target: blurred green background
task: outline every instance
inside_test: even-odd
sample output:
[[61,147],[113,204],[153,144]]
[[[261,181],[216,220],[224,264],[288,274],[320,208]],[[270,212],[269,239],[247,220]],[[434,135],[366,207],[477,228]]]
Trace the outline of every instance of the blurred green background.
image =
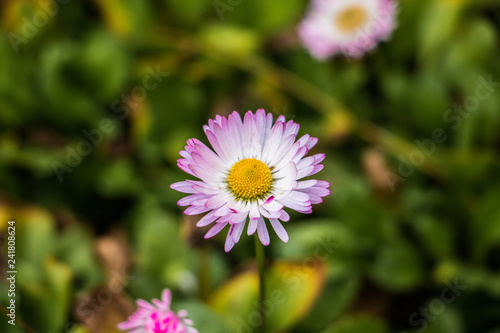
[[203,231],[193,227],[197,219],[184,217],[175,202],[183,196],[168,188],[171,183],[189,178],[176,167],[176,160],[187,139],[196,137],[206,142],[201,126],[211,117],[261,108],[301,123],[300,135],[308,133],[321,139],[313,153],[326,152],[325,168],[317,177],[332,182],[332,194],[308,216],[294,214],[286,226],[291,241],[285,245],[274,234],[266,251],[269,261],[269,325],[273,332],[311,333],[414,332],[443,333],[500,333],[500,85],[484,81],[500,82],[500,2],[496,0],[425,0],[400,2],[399,25],[391,39],[358,61],[340,57],[324,62],[315,61],[301,46],[295,30],[308,5],[307,0],[270,1],[264,0],[92,0],[4,0],[0,2],[1,19],[0,60],[0,230],[2,234],[0,299],[3,313],[7,304],[7,220],[16,220],[16,326],[9,325],[4,314],[0,322],[0,332],[117,332],[116,325],[134,310],[134,299],[159,297],[163,288],[172,288],[174,309],[186,308],[201,333],[250,332],[255,325],[257,281],[252,238],[244,236],[228,255],[222,251],[225,234],[210,241],[202,240]]

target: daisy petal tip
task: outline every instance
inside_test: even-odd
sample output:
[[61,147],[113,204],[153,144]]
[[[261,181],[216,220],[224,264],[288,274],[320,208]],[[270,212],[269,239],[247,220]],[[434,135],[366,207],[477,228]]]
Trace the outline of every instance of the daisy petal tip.
[[231,251],[235,244],[233,242],[233,244],[225,246],[224,249],[225,253],[229,253]]
[[[208,121],[208,125],[203,126],[212,150],[196,139],[189,139],[185,150],[181,151],[182,159],[177,160],[180,169],[198,179],[171,184],[170,188],[190,195],[176,203],[180,206],[189,206],[183,213],[187,215],[195,215],[207,213],[195,226],[202,227],[212,224],[211,228],[203,238],[207,239],[212,238],[229,225],[230,229],[223,249],[227,254],[238,242],[248,220],[247,234],[252,235],[257,233],[261,243],[267,247],[270,243],[269,232],[263,217],[270,220],[282,241],[288,243],[289,239],[280,221],[286,222],[291,219],[283,207],[307,214],[312,214],[311,203],[317,204],[321,197],[331,193],[325,189],[331,185],[325,182],[311,185],[311,181],[297,181],[321,171],[320,159],[325,159],[325,154],[305,157],[307,153],[319,140],[307,134],[297,140],[299,125],[291,120],[287,123],[283,114],[273,121],[273,115],[260,108],[255,113],[248,111],[244,115],[234,111],[225,117],[219,115]],[[255,187],[256,181],[244,175],[252,168],[257,168],[260,183]]]

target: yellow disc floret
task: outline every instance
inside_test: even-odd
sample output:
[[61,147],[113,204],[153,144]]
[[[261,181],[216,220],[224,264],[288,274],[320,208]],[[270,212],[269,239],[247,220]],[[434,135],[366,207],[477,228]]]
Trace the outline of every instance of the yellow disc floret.
[[265,165],[262,161],[252,158],[246,158],[235,163],[229,172],[227,179],[229,188],[238,198],[247,200],[256,199],[262,197],[270,190],[272,183],[272,176],[270,168]]
[[348,33],[352,33],[363,26],[367,22],[369,18],[367,11],[363,7],[359,6],[352,6],[347,8],[338,15],[335,20],[337,27],[343,32]]

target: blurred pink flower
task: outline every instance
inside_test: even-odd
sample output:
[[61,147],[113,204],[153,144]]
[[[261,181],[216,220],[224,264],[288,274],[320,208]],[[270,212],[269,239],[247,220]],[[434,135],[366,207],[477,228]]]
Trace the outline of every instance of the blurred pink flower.
[[288,235],[281,222],[288,222],[290,218],[284,207],[307,214],[312,213],[312,204],[322,203],[322,198],[330,193],[328,182],[311,179],[299,181],[304,178],[315,174],[324,168],[320,163],[325,157],[324,153],[306,157],[305,156],[319,140],[307,134],[296,140],[299,125],[291,120],[286,122],[284,116],[279,116],[273,126],[273,116],[260,109],[254,114],[250,111],[246,112],[243,122],[238,112],[234,111],[228,118],[219,116],[204,126],[205,133],[215,152],[196,139],[188,139],[187,146],[180,153],[183,158],[178,160],[179,167],[187,173],[202,180],[200,181],[188,180],[170,185],[176,191],[191,194],[177,202],[181,206],[189,206],[184,213],[190,215],[207,213],[196,225],[202,227],[215,223],[204,238],[211,238],[229,225],[225,246],[226,253],[238,242],[249,218],[247,233],[252,236],[256,231],[262,244],[269,245],[270,241],[268,230],[264,218],[266,218],[282,241],[288,242]]
[[358,58],[376,46],[379,41],[388,39],[396,25],[395,19],[397,6],[393,0],[312,0],[310,11],[299,27],[299,35],[303,43],[313,56],[321,60],[328,58],[336,54],[343,54],[349,57]]
[[170,309],[171,297],[170,290],[166,289],[163,291],[161,301],[157,299],[153,299],[151,304],[143,300],[138,300],[137,304],[139,307],[137,311],[129,317],[127,321],[119,324],[118,328],[129,333],[198,333],[198,331],[191,326],[193,323],[190,319],[186,318],[187,314],[186,310],[182,310],[177,313]]

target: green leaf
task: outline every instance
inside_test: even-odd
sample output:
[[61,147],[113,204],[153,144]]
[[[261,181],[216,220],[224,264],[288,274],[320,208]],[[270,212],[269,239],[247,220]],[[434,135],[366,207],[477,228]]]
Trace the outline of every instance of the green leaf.
[[423,269],[421,260],[417,251],[409,244],[399,242],[392,244],[388,244],[379,249],[376,254],[376,258],[371,271],[371,276],[386,289],[395,291],[410,290],[415,288],[421,283],[423,276]]
[[27,323],[40,331],[47,332],[54,332],[62,330],[66,323],[70,309],[70,303],[72,291],[71,287],[72,283],[73,275],[69,267],[57,261],[53,257],[49,257],[43,261],[43,270],[38,272],[38,281],[28,280],[23,276],[22,278],[23,270],[19,269],[19,275],[18,286],[21,291],[22,299],[21,308],[24,314],[29,312],[30,316],[24,319]]
[[474,241],[474,254],[477,259],[483,259],[492,248],[497,247],[500,241],[500,205],[498,205],[498,199],[500,195],[500,187],[497,186],[488,190],[488,192],[483,195],[483,200],[475,212],[473,221],[471,221],[471,228]]
[[[310,311],[321,290],[325,276],[325,268],[324,264],[304,260],[303,262],[290,262],[286,261],[276,262],[273,266],[266,270],[266,292],[265,311],[268,318],[268,326],[270,331],[286,330],[293,326]],[[218,289],[212,297],[210,303],[215,311],[225,318],[226,323],[231,332],[243,329],[249,331],[254,330],[258,326],[261,319],[258,310],[257,296],[258,292],[258,277],[256,271],[252,270],[238,275]]]
[[157,297],[166,286],[174,289],[180,289],[189,293],[196,292],[197,278],[193,272],[194,266],[193,262],[196,257],[194,252],[189,252],[186,244],[180,234],[179,220],[163,211],[157,204],[146,200],[138,208],[133,214],[134,232],[133,230],[136,257],[137,273],[135,278],[131,281],[130,286],[139,297],[146,299]]
[[[434,320],[430,321],[426,332],[433,333],[465,333],[465,324],[459,311],[451,305],[447,305],[443,304],[442,311],[437,312],[431,310],[431,315]],[[428,309],[430,306],[430,302],[427,307]],[[437,306],[434,307],[437,309]]]
[[336,221],[324,219],[318,219],[314,220],[299,221],[286,225],[287,231],[291,240],[295,243],[294,247],[286,243],[277,242],[274,248],[278,257],[298,260],[305,257],[311,256],[318,260],[331,260],[341,258],[345,258],[357,252],[357,241],[351,230],[343,224]]
[[335,320],[343,317],[345,311],[350,307],[357,297],[361,283],[361,279],[360,275],[353,274],[350,267],[346,267],[342,268],[330,267],[330,270],[336,270],[333,276],[329,276],[328,280],[313,308],[309,313],[309,315],[300,322],[299,329],[304,332],[319,331]]
[[375,333],[388,333],[390,332],[385,322],[381,319],[367,315],[359,315],[357,316],[352,316],[346,317],[323,332],[324,333],[368,333],[366,332]]
[[458,25],[457,23],[463,8],[464,1],[427,1],[427,5],[426,9],[422,15],[418,28],[417,26],[418,32],[419,48],[422,59],[438,54],[437,50],[443,46]]
[[16,224],[16,254],[18,258],[31,264],[41,265],[54,251],[56,242],[55,223],[52,216],[45,211],[37,208],[25,208],[21,213]]
[[172,18],[174,20],[179,24],[183,26],[191,26],[201,19],[208,9],[213,9],[211,5],[214,2],[203,0],[166,0],[167,7]]
[[420,239],[420,241],[427,249],[429,253],[433,258],[444,259],[450,258],[454,252],[454,233],[446,221],[440,221],[436,218],[432,216],[425,216],[416,219],[412,225]]
[[224,323],[221,317],[211,309],[204,304],[198,301],[191,300],[187,301],[174,302],[172,307],[177,310],[178,309],[183,309],[187,310],[188,314],[188,318],[194,321],[193,327],[198,329],[199,332],[210,333],[216,333],[227,332],[227,328]]
[[70,267],[77,280],[82,282],[81,289],[87,289],[103,281],[104,277],[101,269],[94,254],[93,241],[89,232],[82,227],[76,224],[64,230],[57,243],[56,255],[57,259]]

